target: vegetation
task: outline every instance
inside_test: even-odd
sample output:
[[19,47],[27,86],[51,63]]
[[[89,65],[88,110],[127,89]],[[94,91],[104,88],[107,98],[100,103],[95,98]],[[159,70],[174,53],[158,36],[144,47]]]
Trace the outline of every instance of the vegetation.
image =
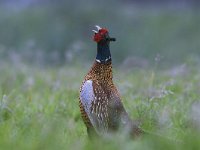
[[[130,0],[123,1],[113,0],[108,1],[104,0],[98,2],[90,0],[85,1],[61,0],[57,2],[46,0],[42,1],[36,0],[21,0],[16,2],[12,0],[1,0],[0,5],[0,105],[0,149],[7,150],[13,149],[18,150],[53,149],[117,149],[146,149],[150,150],[161,149],[178,149],[182,150],[195,149],[200,149],[200,71],[199,67],[200,49],[200,16],[199,5],[187,6],[178,5],[173,1],[171,7],[162,5],[156,1],[150,6],[145,5],[145,0],[135,4]],[[91,39],[93,26],[97,24],[107,27],[110,31],[111,36],[116,37],[117,42],[112,43],[111,48],[114,65],[114,80],[120,91],[125,107],[131,117],[141,122],[141,127],[151,135],[145,135],[138,139],[132,140],[126,136],[117,134],[106,138],[89,140],[79,110],[78,101],[79,87],[94,58],[96,51],[96,45]]]
[[[21,59],[29,62],[43,64],[58,64],[69,63],[76,60],[84,62],[92,59],[96,51],[92,51],[95,45],[92,41],[92,30],[96,24],[109,28],[111,35],[117,38],[117,42],[111,45],[113,49],[112,54],[116,64],[120,64],[122,62],[129,56],[135,56],[146,60],[151,64],[158,53],[162,59],[161,63],[165,65],[170,66],[176,63],[182,63],[189,58],[200,54],[200,41],[199,43],[200,35],[200,14],[198,9],[187,8],[181,9],[177,7],[167,8],[162,6],[161,8],[155,7],[139,7],[130,2],[123,2],[111,0],[109,2],[105,0],[98,2],[98,7],[95,1],[88,0],[88,3],[84,1],[80,1],[78,6],[76,1],[68,0],[70,1],[60,1],[60,3],[48,2],[41,2],[37,4],[15,9],[12,7],[4,7],[4,5],[0,5],[0,59],[9,58],[17,53]],[[21,6],[14,3],[13,5]]]
[[[140,120],[142,123],[141,127],[147,131],[153,133],[152,135],[144,136],[135,140],[128,139],[125,135],[114,135],[105,139],[99,139],[91,141],[88,139],[85,126],[82,121],[79,110],[78,101],[78,91],[81,81],[89,66],[78,65],[73,67],[69,66],[53,68],[42,68],[24,65],[6,65],[0,66],[0,138],[1,136],[0,145],[1,149],[18,149],[22,150],[29,149],[95,149],[152,149],[199,149],[200,115],[199,74],[198,65],[188,63],[168,70],[148,69],[144,70],[140,69],[131,70],[127,70],[117,67],[114,71],[115,76],[114,80],[119,88],[126,108],[131,117]],[[156,136],[154,134],[162,135],[161,138]]]

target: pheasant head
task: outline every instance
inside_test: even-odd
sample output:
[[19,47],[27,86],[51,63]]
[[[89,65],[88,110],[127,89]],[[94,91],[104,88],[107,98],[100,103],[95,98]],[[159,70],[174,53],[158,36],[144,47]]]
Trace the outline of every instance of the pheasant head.
[[94,34],[93,39],[97,44],[97,52],[96,61],[100,63],[106,63],[112,60],[111,59],[110,47],[109,45],[111,41],[116,41],[116,39],[115,38],[111,38],[109,35],[109,33],[107,29],[105,28],[101,28],[100,26],[96,25],[97,30],[93,30]]
[[93,40],[98,43],[101,42],[105,42],[116,41],[116,39],[114,38],[110,38],[108,30],[105,28],[101,28],[100,26],[96,25],[95,28],[96,26],[97,30],[91,30],[95,33],[93,39]]

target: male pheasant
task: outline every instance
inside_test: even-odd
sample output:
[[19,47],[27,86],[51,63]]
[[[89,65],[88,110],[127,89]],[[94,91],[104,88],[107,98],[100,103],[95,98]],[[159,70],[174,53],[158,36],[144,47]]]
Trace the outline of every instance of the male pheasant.
[[96,59],[93,65],[88,73],[85,77],[82,83],[80,90],[80,94],[79,101],[81,114],[84,122],[87,128],[88,134],[90,137],[93,133],[100,136],[110,133],[114,132],[120,129],[126,130],[130,135],[134,137],[141,134],[143,131],[131,120],[126,111],[123,105],[118,91],[113,82],[111,54],[110,51],[110,41],[115,41],[115,38],[110,38],[109,33],[107,29],[97,26],[97,31],[93,30],[95,33],[93,39],[97,44],[97,52]]

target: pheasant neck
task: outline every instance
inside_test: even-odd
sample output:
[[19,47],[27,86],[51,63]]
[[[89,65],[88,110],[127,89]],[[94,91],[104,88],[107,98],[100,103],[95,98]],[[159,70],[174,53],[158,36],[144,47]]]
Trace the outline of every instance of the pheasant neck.
[[96,61],[99,63],[105,64],[109,62],[111,62],[111,55],[110,51],[109,42],[99,42],[97,45],[97,52]]
[[102,64],[104,63],[100,63],[96,61],[95,61],[90,71],[89,72],[87,77],[89,78],[87,79],[91,79],[92,76],[92,79],[98,80],[99,83],[103,83],[107,84],[108,82],[112,83],[112,77],[113,79],[112,70],[112,64],[110,60],[109,62]]

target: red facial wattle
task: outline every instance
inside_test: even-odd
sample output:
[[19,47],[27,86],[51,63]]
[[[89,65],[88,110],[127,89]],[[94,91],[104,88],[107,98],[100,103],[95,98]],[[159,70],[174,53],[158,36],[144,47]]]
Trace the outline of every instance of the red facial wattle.
[[106,34],[108,34],[108,30],[104,28],[103,28],[99,30],[97,34],[96,32],[93,38],[94,41],[98,43],[99,42],[105,38]]

